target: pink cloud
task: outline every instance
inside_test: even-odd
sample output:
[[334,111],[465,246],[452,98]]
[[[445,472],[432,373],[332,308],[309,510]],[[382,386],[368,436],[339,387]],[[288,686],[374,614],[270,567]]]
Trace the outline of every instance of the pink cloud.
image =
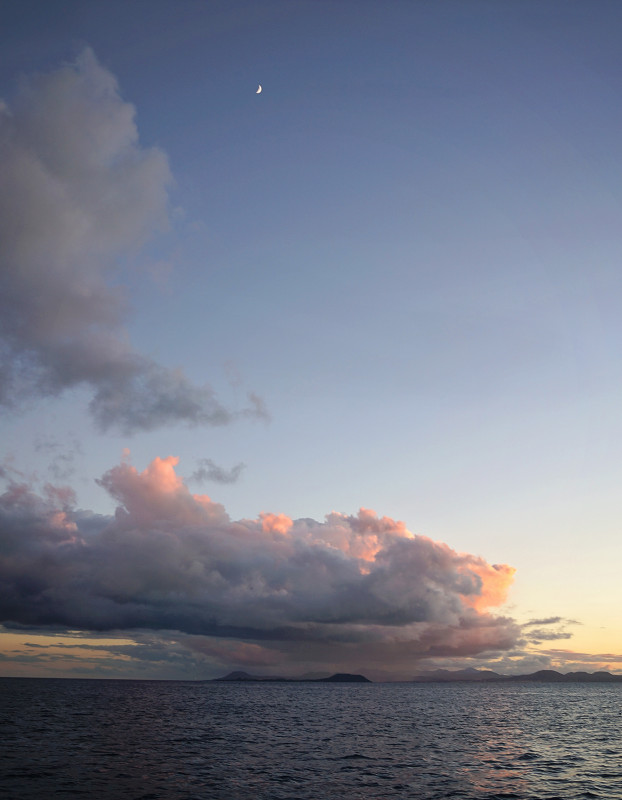
[[262,531],[265,533],[275,533],[285,535],[289,532],[294,522],[285,514],[276,514],[268,512],[261,512],[260,516],[262,527]]
[[403,523],[364,508],[350,516],[333,512],[321,523],[264,512],[255,520],[232,521],[222,506],[203,494],[192,494],[176,472],[177,457],[157,458],[142,473],[126,461],[106,472],[99,482],[119,504],[113,517],[102,517],[71,508],[71,494],[55,489],[40,498],[26,487],[11,486],[0,499],[0,620],[10,623],[65,626],[85,630],[171,630],[252,645],[245,653],[260,655],[255,646],[278,652],[281,658],[293,658],[291,647],[304,647],[317,661],[338,656],[342,664],[354,657],[412,660],[425,655],[470,655],[514,646],[521,632],[513,621],[486,611],[502,602],[515,571],[506,565],[490,565],[481,557],[457,552],[445,544],[411,533]]

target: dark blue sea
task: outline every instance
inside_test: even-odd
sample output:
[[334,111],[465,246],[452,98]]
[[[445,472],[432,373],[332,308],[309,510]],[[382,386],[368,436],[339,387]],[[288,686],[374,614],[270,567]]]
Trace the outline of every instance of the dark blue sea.
[[362,800],[384,798],[496,800],[501,798],[563,800],[583,799],[622,800],[622,684],[355,684],[219,683],[20,679],[0,679],[0,797],[7,800],[89,797],[93,798],[265,800]]

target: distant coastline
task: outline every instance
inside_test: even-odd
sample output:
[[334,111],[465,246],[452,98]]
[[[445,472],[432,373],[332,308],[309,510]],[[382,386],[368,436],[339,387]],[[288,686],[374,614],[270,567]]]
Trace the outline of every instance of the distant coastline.
[[454,671],[446,670],[437,670],[423,673],[415,677],[413,681],[418,683],[441,682],[539,682],[562,683],[601,683],[622,682],[622,675],[617,675],[604,671],[591,673],[580,671],[576,672],[562,673],[552,670],[540,670],[533,673],[516,675],[506,675],[487,670],[468,669]]
[[[438,670],[421,673],[405,683],[452,683],[477,682],[481,683],[520,682],[579,683],[622,683],[622,676],[603,671],[591,673],[585,672],[576,672],[562,673],[552,670],[540,670],[533,673],[516,675],[506,675],[492,671],[468,668],[463,670]],[[373,683],[362,674],[337,673],[327,677],[315,678],[305,676],[297,678],[289,677],[253,675],[242,671],[236,671],[212,680],[212,682],[276,682],[299,683]]]
[[234,671],[225,676],[213,680],[216,682],[265,682],[312,683],[372,683],[369,679],[364,676],[359,674],[341,673],[336,673],[328,677],[314,678],[292,678],[251,675],[245,672],[239,671]]

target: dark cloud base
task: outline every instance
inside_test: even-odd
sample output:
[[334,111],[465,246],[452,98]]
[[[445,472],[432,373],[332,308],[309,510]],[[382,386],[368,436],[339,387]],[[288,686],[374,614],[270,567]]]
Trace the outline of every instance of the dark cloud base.
[[156,459],[142,474],[126,462],[106,473],[99,482],[119,504],[114,515],[108,518],[75,508],[72,491],[48,486],[44,494],[37,494],[27,485],[10,482],[0,500],[0,618],[6,625],[58,626],[81,631],[167,630],[220,641],[233,640],[256,648],[258,658],[275,651],[287,658],[343,664],[362,659],[380,663],[414,661],[425,656],[466,656],[514,647],[522,631],[512,619],[492,615],[488,609],[501,602],[514,573],[510,567],[488,564],[479,557],[457,553],[446,545],[409,533],[404,524],[363,509],[355,516],[331,513],[322,524],[311,520],[293,521],[281,514],[262,513],[259,519],[232,521],[221,506],[204,495],[192,495],[175,472],[176,458]]

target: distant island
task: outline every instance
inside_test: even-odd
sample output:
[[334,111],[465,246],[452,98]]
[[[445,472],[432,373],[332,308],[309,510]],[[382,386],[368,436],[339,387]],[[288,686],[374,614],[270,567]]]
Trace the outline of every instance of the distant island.
[[421,683],[438,682],[502,682],[515,681],[569,683],[601,683],[622,682],[622,675],[617,675],[604,671],[590,673],[581,671],[577,672],[570,672],[565,674],[552,670],[540,670],[533,673],[517,675],[506,675],[487,670],[479,670],[471,668],[453,671],[440,669],[423,673],[414,677],[413,682]]
[[[476,682],[484,683],[501,682],[539,682],[562,683],[607,683],[622,682],[622,676],[603,671],[591,673],[581,671],[577,672],[562,673],[552,670],[540,670],[533,673],[516,675],[506,675],[489,670],[467,669],[450,671],[442,669],[420,673],[407,683],[427,683]],[[242,671],[233,671],[222,677],[212,679],[212,682],[275,682],[298,683],[373,683],[362,674],[336,673],[327,677],[317,677],[303,676],[295,678],[290,677],[253,675]]]
[[213,680],[223,682],[287,682],[306,683],[313,682],[336,683],[372,683],[369,679],[364,676],[359,674],[339,673],[334,674],[328,677],[318,678],[291,678],[268,676],[263,676],[251,675],[242,671],[234,671],[222,677]]

